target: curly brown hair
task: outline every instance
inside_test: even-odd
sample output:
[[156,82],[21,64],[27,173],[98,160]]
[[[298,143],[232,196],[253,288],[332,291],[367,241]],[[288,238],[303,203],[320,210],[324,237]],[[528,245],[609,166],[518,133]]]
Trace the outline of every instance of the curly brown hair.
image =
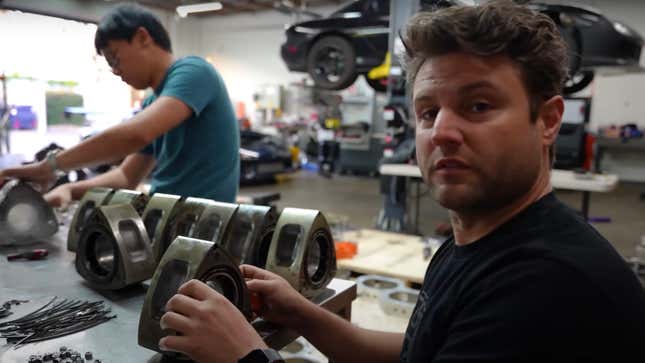
[[530,119],[535,122],[539,108],[544,101],[562,93],[562,87],[568,73],[568,61],[567,46],[554,22],[547,16],[523,6],[515,4],[509,0],[494,0],[478,6],[455,6],[430,12],[420,12],[411,18],[407,26],[406,33],[402,40],[406,49],[404,64],[407,74],[407,84],[410,89],[420,68],[426,59],[451,53],[463,52],[481,56],[506,55],[519,67],[530,102]]

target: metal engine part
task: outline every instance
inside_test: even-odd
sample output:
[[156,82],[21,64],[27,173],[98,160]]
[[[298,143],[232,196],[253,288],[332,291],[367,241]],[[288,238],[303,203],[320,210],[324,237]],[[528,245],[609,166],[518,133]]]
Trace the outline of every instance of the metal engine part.
[[111,198],[103,205],[131,204],[140,216],[142,214],[149,200],[149,196],[143,192],[123,189],[120,189],[115,191]]
[[86,223],[79,239],[75,263],[78,273],[95,288],[110,290],[120,289],[143,281],[152,277],[156,266],[149,238],[144,225],[138,213],[131,204],[117,204],[98,207]]
[[266,264],[269,249],[278,216],[277,210],[273,207],[241,204],[232,218],[230,222],[225,236],[222,241],[222,245],[233,258],[238,265],[242,263],[249,264],[264,268]]
[[379,298],[379,304],[385,313],[391,315],[398,315],[408,317],[410,317],[418,299],[419,294],[419,290],[404,287],[400,287],[392,290],[384,291]]
[[52,209],[43,198],[41,194],[26,183],[15,180],[10,180],[5,183],[0,190],[0,245],[5,244],[11,244],[25,242],[33,242],[50,237],[58,231],[58,221]]
[[111,198],[114,193],[114,190],[109,188],[96,187],[91,189],[86,192],[80,201],[76,210],[69,228],[67,244],[67,249],[70,251],[76,252],[81,232],[85,224],[96,208],[104,204]]
[[197,279],[204,282],[223,295],[237,307],[247,319],[251,320],[250,297],[245,282],[238,267],[228,253],[220,246],[209,241],[201,240],[185,237],[177,237],[163,256],[154,274],[146,295],[140,317],[138,332],[138,344],[149,349],[166,354],[172,353],[160,351],[158,345],[159,339],[174,332],[160,329],[160,320],[165,312],[165,307],[169,299],[174,296],[181,285],[191,279]]
[[79,204],[71,223],[69,230],[67,248],[69,251],[76,252],[79,238],[85,224],[97,207],[104,205],[131,204],[140,216],[149,200],[148,196],[141,192],[128,190],[116,190],[108,188],[97,187],[91,189],[85,193]]
[[396,289],[405,287],[404,281],[379,275],[364,275],[359,277],[356,279],[357,287],[357,292],[359,296],[364,296],[374,298],[379,298],[382,293]]
[[322,360],[313,355],[301,354],[294,354],[292,355],[285,355],[284,358],[284,362],[287,363],[322,363]]
[[291,208],[285,208],[280,215],[272,239],[267,260],[266,269],[283,277],[297,290],[307,297],[314,296],[331,281],[336,271],[336,260],[334,243],[328,223],[321,212],[314,210]]
[[184,198],[179,196],[160,193],[155,193],[148,202],[145,209],[142,214],[142,219],[152,246],[153,253],[156,263],[160,260],[163,253],[158,250],[162,248],[164,237],[169,231],[169,222],[178,210]]
[[207,199],[190,197],[178,206],[176,213],[173,213],[168,222],[167,231],[163,236],[158,248],[155,248],[156,253],[155,257],[159,262],[163,255],[173,241],[179,236],[189,237],[213,242],[219,244],[224,236],[227,228],[232,217],[238,208],[237,204],[222,203]]

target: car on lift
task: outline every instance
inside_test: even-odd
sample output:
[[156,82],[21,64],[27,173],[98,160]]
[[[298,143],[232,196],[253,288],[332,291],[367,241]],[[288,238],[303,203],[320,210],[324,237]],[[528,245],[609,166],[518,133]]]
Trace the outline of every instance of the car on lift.
[[[324,89],[339,90],[348,87],[362,74],[375,90],[382,91],[387,87],[383,79],[370,79],[366,73],[384,62],[388,48],[390,0],[355,0],[325,18],[296,23],[286,29],[286,41],[281,48],[281,55],[289,70],[309,73],[316,86]],[[643,38],[635,30],[620,22],[609,19],[594,9],[579,6],[528,2],[528,6],[549,16],[558,26],[570,48],[570,76],[565,87],[565,94],[581,91],[592,81],[597,70],[605,68],[631,70],[639,68]],[[421,9],[429,11],[452,5],[472,5],[476,1],[458,0],[420,0]]]

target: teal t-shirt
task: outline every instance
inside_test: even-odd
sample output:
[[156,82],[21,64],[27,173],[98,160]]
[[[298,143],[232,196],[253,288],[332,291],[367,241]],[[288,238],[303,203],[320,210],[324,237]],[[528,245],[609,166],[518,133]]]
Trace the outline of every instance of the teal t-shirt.
[[156,192],[212,199],[223,202],[235,202],[238,189],[240,168],[239,149],[240,138],[238,124],[224,83],[220,76],[212,66],[201,58],[191,56],[176,60],[168,70],[162,83],[143,103],[144,109],[161,96],[169,96],[180,100],[192,109],[193,113],[189,118],[148,145],[140,152],[153,155],[156,160],[156,167],[152,175],[151,194]]

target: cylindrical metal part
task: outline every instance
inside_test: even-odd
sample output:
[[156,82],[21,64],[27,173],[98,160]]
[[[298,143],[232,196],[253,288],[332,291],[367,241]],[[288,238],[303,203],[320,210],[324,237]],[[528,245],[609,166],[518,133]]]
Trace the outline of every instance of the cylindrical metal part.
[[142,219],[131,204],[118,204],[98,207],[86,223],[79,239],[75,265],[80,275],[93,286],[97,288],[110,290],[119,289],[149,279],[153,274],[156,266],[150,242]]
[[291,208],[285,208],[280,214],[270,246],[267,260],[266,269],[284,277],[293,287],[304,295],[309,297],[317,295],[329,282],[334,277],[336,270],[336,260],[334,243],[328,223],[321,212],[314,210]]
[[164,254],[155,272],[146,295],[140,317],[138,333],[138,344],[149,349],[160,352],[158,345],[158,340],[172,332],[162,330],[159,322],[165,311],[165,307],[169,299],[175,295],[181,285],[191,279],[197,279],[204,282],[223,295],[239,309],[247,319],[251,319],[250,299],[246,284],[237,266],[225,250],[213,242],[185,237],[177,237]]

